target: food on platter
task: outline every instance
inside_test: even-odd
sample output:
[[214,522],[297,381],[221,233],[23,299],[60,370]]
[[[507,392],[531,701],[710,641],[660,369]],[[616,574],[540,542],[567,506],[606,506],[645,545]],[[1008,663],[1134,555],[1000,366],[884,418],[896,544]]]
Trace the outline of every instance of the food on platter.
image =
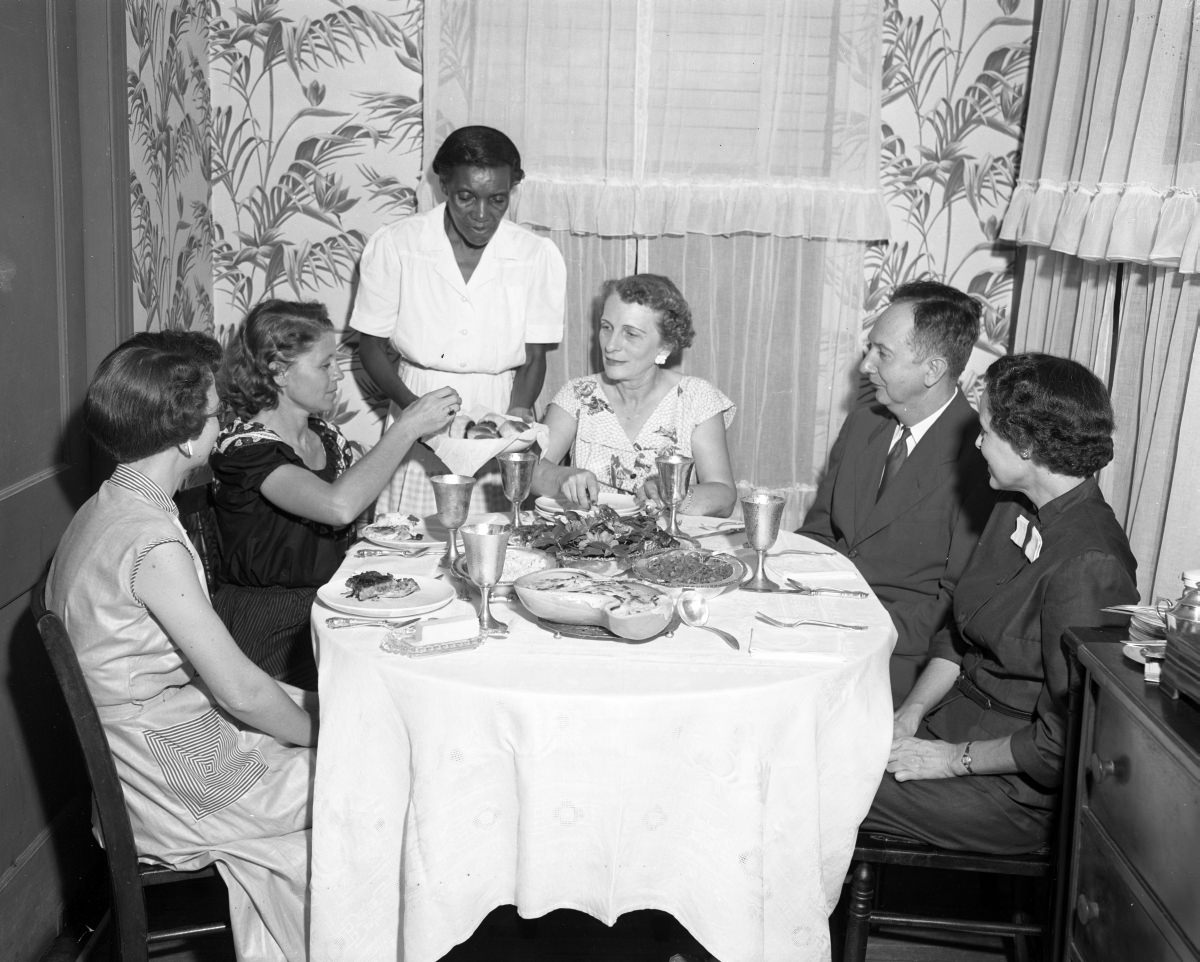
[[655,583],[670,586],[688,586],[714,584],[725,581],[734,575],[741,563],[731,556],[701,550],[675,549],[642,559],[637,564],[639,576],[646,577]]
[[411,541],[422,540],[425,536],[420,532],[421,521],[419,517],[398,512],[382,514],[373,522],[364,529],[364,534],[368,537],[383,538],[396,541]]
[[550,518],[540,518],[531,524],[520,526],[514,533],[513,541],[528,547],[549,551],[564,565],[597,560],[609,560],[626,564],[644,555],[678,545],[679,541],[658,527],[656,515],[644,513],[623,517],[606,504],[585,513],[567,511]]
[[453,439],[486,440],[494,440],[502,438],[514,438],[529,430],[531,425],[522,420],[497,413],[488,413],[477,420],[461,414],[454,418],[448,430],[448,436]]
[[621,637],[641,640],[662,632],[672,622],[674,607],[670,594],[657,586],[624,579],[609,578],[579,569],[556,569],[527,575],[515,581],[514,588],[525,607],[537,617],[560,623],[603,626]]
[[356,573],[346,580],[347,596],[352,597],[358,601],[368,601],[385,598],[390,599],[406,597],[416,592],[419,586],[413,578],[405,577],[398,578],[390,574],[372,570]]
[[[553,556],[547,552],[517,547],[510,547],[506,551],[504,565],[500,580],[493,588],[493,597],[502,598],[511,595],[513,583],[519,578],[527,574],[557,567],[557,562]],[[470,581],[465,555],[460,555],[453,565],[454,573],[464,580]]]

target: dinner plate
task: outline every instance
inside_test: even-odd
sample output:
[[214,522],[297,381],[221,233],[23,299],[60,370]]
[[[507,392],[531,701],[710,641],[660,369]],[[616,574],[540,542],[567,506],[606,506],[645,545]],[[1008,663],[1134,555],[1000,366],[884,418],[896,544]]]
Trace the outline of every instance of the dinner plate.
[[[1124,655],[1139,664],[1146,664],[1146,654],[1148,650],[1153,655],[1161,656],[1165,650],[1165,642],[1156,644],[1152,643],[1148,644],[1130,643],[1124,644],[1122,650]],[[1158,657],[1154,660],[1161,660]]]
[[455,589],[444,581],[422,576],[405,575],[401,573],[396,577],[411,577],[418,583],[418,591],[403,598],[381,598],[363,601],[347,596],[344,579],[324,585],[317,590],[317,598],[328,607],[344,613],[377,618],[394,618],[424,614],[442,608],[455,599]]
[[435,534],[429,530],[424,520],[419,521],[415,528],[415,533],[421,534],[422,538],[400,538],[386,532],[386,523],[381,520],[368,525],[362,531],[363,536],[371,542],[382,547],[406,548],[426,546],[437,548],[444,548],[447,542],[438,538],[444,538],[444,532]]
[[[598,496],[597,503],[610,507],[620,516],[625,517],[637,514],[640,510],[635,498],[631,495],[612,492],[603,492]],[[553,516],[562,514],[568,510],[580,510],[575,508],[567,508],[556,499],[544,496],[535,499],[535,508],[545,516]]]

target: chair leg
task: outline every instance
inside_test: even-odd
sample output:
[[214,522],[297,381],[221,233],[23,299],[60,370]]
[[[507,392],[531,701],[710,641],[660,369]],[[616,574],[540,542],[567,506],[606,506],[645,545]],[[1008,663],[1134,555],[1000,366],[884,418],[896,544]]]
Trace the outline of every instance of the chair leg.
[[874,865],[865,861],[860,861],[852,866],[844,948],[842,962],[864,962],[874,899],[876,879]]

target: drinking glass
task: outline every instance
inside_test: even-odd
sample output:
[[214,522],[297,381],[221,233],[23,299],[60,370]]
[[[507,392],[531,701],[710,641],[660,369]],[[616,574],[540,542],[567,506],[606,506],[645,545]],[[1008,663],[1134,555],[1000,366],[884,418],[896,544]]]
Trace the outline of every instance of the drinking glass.
[[669,509],[669,519],[666,532],[676,538],[691,541],[690,537],[684,534],[678,527],[677,514],[678,507],[686,497],[690,472],[694,463],[693,459],[676,454],[657,457],[656,463],[658,474],[660,495]]
[[533,479],[534,468],[539,459],[537,454],[527,452],[506,452],[498,455],[503,491],[512,504],[513,518],[512,522],[514,530],[520,527],[520,505],[529,495]]
[[757,552],[755,570],[751,577],[740,586],[743,590],[763,592],[779,590],[780,586],[766,575],[764,567],[766,552],[776,541],[786,499],[779,496],[757,492],[741,500],[748,544]]
[[438,520],[449,530],[447,549],[441,564],[453,571],[454,562],[458,560],[457,531],[466,519],[469,513],[471,494],[477,479],[473,477],[452,474],[432,476],[430,480],[434,491]]
[[490,611],[490,596],[492,587],[498,583],[502,575],[508,541],[513,529],[511,525],[485,522],[473,522],[461,526],[468,575],[473,583],[480,589],[481,597],[479,616],[480,636],[502,636],[508,634],[508,626],[494,619]]

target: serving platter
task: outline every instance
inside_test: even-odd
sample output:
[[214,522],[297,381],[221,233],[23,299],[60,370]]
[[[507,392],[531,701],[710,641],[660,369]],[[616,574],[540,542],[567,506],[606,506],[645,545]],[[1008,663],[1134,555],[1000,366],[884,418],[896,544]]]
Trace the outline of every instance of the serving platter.
[[321,586],[317,592],[317,600],[333,610],[362,617],[386,619],[420,615],[437,610],[449,604],[457,596],[454,588],[443,581],[428,577],[398,573],[396,577],[411,577],[418,585],[417,591],[403,598],[379,598],[362,601],[347,595],[344,579]]
[[634,560],[629,568],[629,575],[641,581],[660,586],[676,595],[688,590],[696,591],[708,598],[715,597],[737,587],[745,578],[747,571],[745,563],[734,555],[702,549],[679,547],[653,553]]
[[538,619],[574,625],[602,626],[622,638],[643,640],[662,633],[675,617],[674,599],[670,593],[657,586],[627,579],[606,577],[578,568],[559,568],[554,570],[532,573],[517,579],[513,588],[524,607]]
[[[628,517],[639,513],[640,507],[632,495],[613,492],[602,492],[596,500],[596,504],[611,507],[620,517]],[[535,509],[544,516],[549,517],[560,515],[569,510],[585,514],[581,509],[565,505],[556,499],[544,496],[535,499]]]
[[554,621],[537,617],[536,623],[545,630],[551,632],[555,638],[564,637],[587,640],[602,640],[628,644],[643,644],[661,637],[672,636],[680,622],[677,615],[659,631],[648,637],[635,639],[622,637],[599,625],[585,625]]

